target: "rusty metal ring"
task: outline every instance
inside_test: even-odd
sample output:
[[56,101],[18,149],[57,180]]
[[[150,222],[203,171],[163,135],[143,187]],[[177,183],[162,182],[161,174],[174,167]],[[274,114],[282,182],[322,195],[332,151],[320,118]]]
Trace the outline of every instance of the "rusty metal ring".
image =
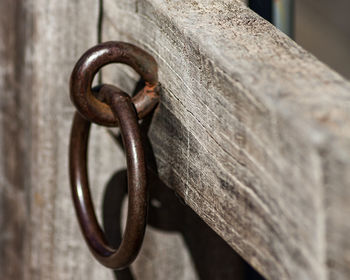
[[110,41],[95,46],[85,52],[76,64],[71,74],[70,87],[70,93],[71,99],[78,111],[87,119],[98,124],[108,126],[118,126],[118,123],[114,115],[109,106],[95,98],[91,90],[93,80],[95,75],[104,65],[112,63],[122,63],[130,66],[145,80],[145,86],[138,94],[134,96],[132,100],[136,109],[139,118],[142,118],[152,110],[158,102],[159,99],[158,88],[157,64],[153,57],[143,50],[131,44],[122,42]]
[[89,134],[91,122],[82,117],[79,113],[75,114],[71,132],[69,156],[70,162],[70,173],[71,189],[76,212],[83,235],[92,253],[101,264],[113,269],[121,269],[129,265],[136,257],[142,244],[146,223],[148,193],[146,179],[146,171],[145,162],[137,116],[130,97],[125,93],[113,86],[105,85],[99,91],[119,122],[122,137],[127,156],[128,188],[129,203],[128,208],[127,221],[122,241],[118,249],[111,248],[105,238],[102,230],[97,221],[90,193],[89,187],[87,167],[87,150]]

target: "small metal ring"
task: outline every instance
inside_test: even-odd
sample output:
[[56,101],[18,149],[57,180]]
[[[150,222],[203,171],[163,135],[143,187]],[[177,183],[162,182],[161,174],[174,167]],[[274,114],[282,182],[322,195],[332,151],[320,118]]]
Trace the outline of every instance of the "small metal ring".
[[94,97],[91,90],[93,80],[95,75],[104,65],[112,63],[122,63],[130,66],[142,77],[145,82],[145,87],[132,99],[139,118],[142,118],[152,110],[158,102],[159,98],[158,76],[157,75],[157,64],[153,57],[143,50],[131,44],[122,42],[111,41],[97,45],[86,51],[76,64],[71,74],[70,87],[70,93],[71,99],[77,109],[83,117],[95,123],[106,126],[118,126],[118,122],[115,117],[109,106]]
[[122,242],[117,250],[110,247],[107,242],[103,232],[97,221],[90,193],[87,169],[87,150],[89,134],[91,122],[85,119],[78,113],[75,114],[71,132],[69,156],[70,162],[70,173],[71,189],[76,212],[83,235],[92,253],[101,264],[113,269],[121,269],[129,265],[136,257],[142,244],[146,225],[148,193],[146,178],[146,171],[145,162],[137,116],[130,97],[125,93],[115,87],[106,85],[99,90],[119,122],[122,136],[127,157],[128,187],[129,202],[128,207],[127,221]]

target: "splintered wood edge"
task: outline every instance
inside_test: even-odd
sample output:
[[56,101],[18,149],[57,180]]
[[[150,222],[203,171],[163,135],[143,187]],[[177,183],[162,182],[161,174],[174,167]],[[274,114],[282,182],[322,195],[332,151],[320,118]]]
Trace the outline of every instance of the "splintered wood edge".
[[[186,201],[214,230],[263,275],[269,279],[345,279],[350,272],[350,242],[346,238],[350,232],[349,216],[350,210],[349,172],[350,168],[350,83],[323,64],[270,24],[258,16],[239,1],[163,1],[159,0],[137,1],[118,1],[104,0],[103,40],[124,40],[145,48],[155,57],[159,64],[159,75],[163,90],[160,105],[155,114],[149,134],[160,177]],[[136,79],[127,69],[105,76],[117,83],[122,83],[126,73]]]

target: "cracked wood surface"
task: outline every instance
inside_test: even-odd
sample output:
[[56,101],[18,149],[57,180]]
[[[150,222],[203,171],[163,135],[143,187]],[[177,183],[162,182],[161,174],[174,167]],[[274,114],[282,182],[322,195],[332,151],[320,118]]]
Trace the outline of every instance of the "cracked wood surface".
[[[162,1],[158,0],[138,1],[118,1],[104,0],[103,41],[112,40],[128,41],[147,49],[158,61],[163,89],[161,103],[154,116],[149,133],[160,177],[233,248],[268,279],[348,279],[350,272],[350,221],[350,174],[350,83],[333,71],[238,1]],[[108,69],[104,75],[104,82],[112,82],[130,91],[126,79],[138,79],[128,68]]]

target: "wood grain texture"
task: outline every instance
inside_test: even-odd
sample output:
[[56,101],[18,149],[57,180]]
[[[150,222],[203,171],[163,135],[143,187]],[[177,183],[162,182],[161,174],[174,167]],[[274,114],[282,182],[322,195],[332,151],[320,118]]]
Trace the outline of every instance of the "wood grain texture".
[[[350,246],[346,237],[350,234],[349,212],[350,208],[349,179],[347,174],[350,169],[349,149],[350,129],[350,84],[272,26],[247,8],[239,1],[162,1],[158,0],[138,1],[118,1],[104,0],[103,40],[119,40],[131,42],[145,48],[154,55],[160,66],[160,78],[163,88],[161,103],[155,114],[149,134],[161,178],[184,199],[186,203],[252,265],[268,279],[347,279],[350,274]],[[123,69],[105,74],[106,81],[126,86],[126,79],[138,79],[131,71]]]
[[[25,25],[30,26],[30,17],[24,15],[24,8],[19,1],[1,1],[0,6],[0,36],[1,40],[0,45],[0,88],[1,92],[0,113],[0,147],[1,151],[0,168],[0,226],[1,230],[0,239],[0,270],[4,279],[20,279],[23,274],[24,248],[24,239],[26,227],[25,222],[27,206],[27,199],[25,190],[28,186],[30,160],[21,156],[28,149],[29,151],[30,143],[24,139],[28,139],[29,131],[23,129],[28,125],[29,121],[27,117],[29,114],[29,109],[24,105],[30,101],[30,93],[28,90],[27,95],[20,95],[19,93],[25,86],[25,70],[21,67],[25,56],[25,50],[23,46],[30,37],[30,32],[26,32]],[[16,22],[16,17],[22,16],[23,22],[20,24]]]
[[[0,174],[0,261],[1,279],[50,279],[116,279],[120,280],[143,279],[182,279],[186,280],[231,278],[242,279],[250,272],[249,267],[235,252],[188,208],[179,202],[175,195],[166,188],[153,189],[150,211],[152,224],[148,227],[141,253],[130,269],[115,273],[103,267],[92,258],[80,233],[71,200],[68,178],[68,148],[69,134],[74,108],[69,99],[68,90],[69,75],[75,63],[85,50],[97,43],[101,26],[99,19],[100,7],[98,1],[64,1],[54,2],[34,1],[4,1],[0,2],[1,26],[0,58],[1,66],[0,88],[1,92],[0,113],[0,145],[1,149]],[[119,174],[125,174],[125,158],[122,150],[104,128],[93,126],[90,139],[89,156],[89,167],[92,192],[97,212],[106,229],[107,234],[113,239],[119,234],[118,203],[123,196],[115,190],[124,190],[120,180],[112,181]],[[131,91],[135,85],[131,78],[127,83]]]
[[[97,1],[42,1],[1,1],[1,40],[0,44],[1,76],[0,80],[1,98],[1,118],[0,139],[1,153],[0,194],[1,200],[0,267],[1,279],[99,279],[111,277],[112,273],[102,267],[93,260],[80,234],[71,202],[68,179],[68,146],[70,126],[74,110],[69,99],[68,90],[69,75],[78,57],[89,47],[97,42],[98,15],[99,7]],[[110,151],[99,148],[102,146],[116,147],[104,131],[104,137],[98,134],[99,142],[92,143],[90,151],[97,165],[91,163],[96,172],[92,179],[94,185],[102,186],[112,171],[109,163],[113,161]],[[94,189],[98,207],[100,204],[102,191]]]

